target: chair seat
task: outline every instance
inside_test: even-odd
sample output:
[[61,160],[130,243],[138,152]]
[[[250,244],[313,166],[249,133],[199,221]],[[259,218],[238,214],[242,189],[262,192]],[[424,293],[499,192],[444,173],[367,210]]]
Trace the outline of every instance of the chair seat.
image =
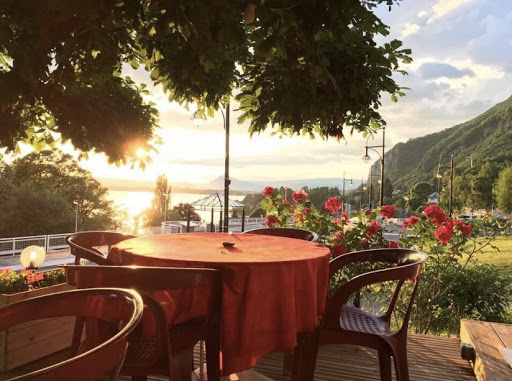
[[377,335],[387,335],[392,333],[386,323],[376,316],[370,314],[358,308],[349,306],[343,306],[340,316],[340,327],[345,330],[353,331]]

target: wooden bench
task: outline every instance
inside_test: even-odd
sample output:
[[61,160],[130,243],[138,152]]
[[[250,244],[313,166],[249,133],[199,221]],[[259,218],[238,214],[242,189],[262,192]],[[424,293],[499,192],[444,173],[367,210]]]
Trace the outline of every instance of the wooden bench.
[[491,381],[512,380],[512,367],[508,364],[498,348],[503,347],[512,349],[512,325],[499,323],[467,320],[461,320],[460,337],[462,345],[469,344],[474,348],[474,354],[471,360],[475,375],[478,381]]

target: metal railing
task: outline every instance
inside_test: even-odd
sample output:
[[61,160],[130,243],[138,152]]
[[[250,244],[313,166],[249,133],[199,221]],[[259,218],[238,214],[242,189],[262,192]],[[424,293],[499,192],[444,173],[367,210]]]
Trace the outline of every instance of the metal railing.
[[[59,234],[45,235],[18,237],[4,238],[0,238],[0,256],[10,256],[19,255],[26,246],[34,245],[42,247],[47,251],[63,249],[69,249],[65,241],[65,237],[73,233],[61,233]],[[187,232],[187,221],[166,221],[160,226],[144,228],[143,230],[134,234],[145,236],[161,234],[182,233]],[[265,218],[255,217],[249,217],[244,219],[244,230],[249,230],[254,228],[263,227],[265,224]],[[229,230],[237,232],[241,231],[242,222],[242,218],[233,218],[229,220]],[[188,231],[203,232],[207,231],[207,227],[192,220]]]
[[20,254],[24,248],[33,245],[43,247],[46,251],[67,248],[69,248],[65,242],[65,237],[72,233],[60,233],[62,234],[17,237],[7,238],[0,238],[0,256],[13,255]]

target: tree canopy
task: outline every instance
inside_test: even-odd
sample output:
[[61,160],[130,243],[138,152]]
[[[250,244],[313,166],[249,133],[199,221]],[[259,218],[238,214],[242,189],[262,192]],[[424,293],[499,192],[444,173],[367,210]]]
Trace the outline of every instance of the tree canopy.
[[16,160],[11,164],[0,163],[0,232],[3,237],[26,235],[32,235],[66,233],[74,231],[76,217],[78,230],[110,230],[118,227],[117,214],[113,205],[107,198],[108,190],[92,177],[89,172],[81,168],[73,158],[69,155],[58,152],[43,151],[38,153],[32,153]]
[[86,2],[62,0],[41,1],[5,0],[0,3],[0,115],[3,125],[0,134],[0,146],[14,151],[21,140],[41,149],[55,143],[55,131],[84,153],[93,150],[106,153],[111,162],[124,162],[133,157],[134,147],[143,146],[152,138],[157,124],[157,110],[144,100],[145,84],[138,85],[122,74],[123,64],[147,70],[153,83],[162,85],[170,100],[185,104],[196,101],[205,113],[227,104],[232,93],[236,92],[241,112],[238,122],[250,121],[249,133],[258,133],[270,127],[283,134],[309,134],[313,136],[342,138],[346,129],[368,133],[386,123],[378,112],[382,92],[390,93],[393,100],[403,95],[402,89],[391,76],[396,72],[405,74],[398,65],[410,62],[410,50],[404,49],[397,39],[378,45],[376,37],[389,35],[388,28],[372,11],[378,4],[384,2],[390,6],[402,0],[269,0],[256,4],[250,0],[175,0],[161,1],[91,0]]

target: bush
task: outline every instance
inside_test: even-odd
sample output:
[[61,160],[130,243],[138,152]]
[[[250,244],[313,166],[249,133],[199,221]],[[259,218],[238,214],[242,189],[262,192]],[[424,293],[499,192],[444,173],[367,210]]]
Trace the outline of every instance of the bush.
[[[397,242],[390,242],[384,239],[384,228],[395,215],[395,207],[387,205],[373,211],[367,211],[351,219],[346,213],[340,213],[341,203],[336,197],[329,198],[320,212],[312,205],[303,189],[293,193],[294,204],[284,201],[274,188],[266,187],[263,193],[266,198],[260,205],[267,211],[267,226],[287,226],[291,224],[299,228],[314,231],[319,234],[321,242],[329,246],[333,257],[357,250],[390,247],[412,248],[428,253],[429,259],[422,269],[422,276],[410,321],[410,328],[419,333],[432,333],[439,334],[458,331],[460,318],[499,321],[508,321],[512,280],[494,266],[478,264],[478,255],[485,248],[498,249],[492,244],[499,229],[496,222],[486,216],[470,224],[458,219],[450,219],[438,205],[430,204],[418,216],[412,215],[402,225],[402,232]],[[379,303],[391,292],[391,283],[363,290],[362,295],[355,295],[354,299],[357,303],[366,296],[368,306],[374,309],[386,308]],[[370,267],[358,265],[349,269],[347,273],[338,275],[332,287],[359,272],[368,271]],[[395,317],[401,321],[405,308],[405,300],[398,300],[399,314]]]

